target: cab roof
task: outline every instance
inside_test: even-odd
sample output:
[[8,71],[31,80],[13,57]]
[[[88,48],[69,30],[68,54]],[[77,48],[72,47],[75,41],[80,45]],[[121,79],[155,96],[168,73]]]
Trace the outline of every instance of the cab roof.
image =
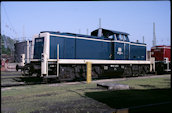
[[[128,33],[124,32],[117,31],[111,30],[101,28],[101,29],[102,29],[102,33],[105,35],[111,36],[110,35],[116,34],[129,35]],[[93,36],[96,36],[98,33],[98,31],[100,28],[99,29],[97,29],[91,32],[92,37]]]

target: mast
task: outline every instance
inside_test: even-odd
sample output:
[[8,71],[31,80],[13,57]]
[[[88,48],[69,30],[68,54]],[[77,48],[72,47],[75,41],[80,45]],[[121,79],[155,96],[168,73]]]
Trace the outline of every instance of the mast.
[[144,35],[143,37],[143,44],[144,42]]
[[88,27],[87,29],[87,36],[88,34]]
[[101,37],[102,36],[102,32],[101,23],[101,18],[99,18],[99,24],[98,33],[98,37]]
[[24,25],[23,26],[23,41],[27,40],[26,39],[25,36]]
[[155,28],[155,23],[153,21],[153,47],[156,46],[156,41]]
[[101,28],[101,18],[99,18],[99,28]]

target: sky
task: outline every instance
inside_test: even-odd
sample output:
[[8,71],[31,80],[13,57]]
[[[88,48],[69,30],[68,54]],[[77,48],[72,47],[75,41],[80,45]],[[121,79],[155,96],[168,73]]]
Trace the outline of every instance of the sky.
[[47,2],[43,1],[31,2],[7,2],[3,1],[5,2],[1,2],[1,34],[4,34],[14,39],[18,39],[22,40],[24,36],[28,40],[32,40],[32,38],[35,34],[39,34],[42,31],[56,31],[65,32],[86,34],[90,34],[91,32],[99,27],[99,20],[101,17],[101,27],[107,29],[129,33],[129,37],[130,41],[136,42],[137,39],[139,42],[143,42],[143,38],[144,36],[144,41],[147,45],[147,51],[152,47],[153,33],[153,22],[155,23],[155,27],[156,41],[157,45],[171,45],[171,20],[170,1],[71,1],[73,2],[67,1],[55,1]]

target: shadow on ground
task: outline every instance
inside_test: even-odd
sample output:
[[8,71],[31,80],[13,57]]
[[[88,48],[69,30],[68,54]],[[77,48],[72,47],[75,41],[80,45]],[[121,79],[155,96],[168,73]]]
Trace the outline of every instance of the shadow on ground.
[[[47,84],[53,83],[68,82],[79,82],[86,81],[86,78],[79,78],[72,80],[61,80],[61,81],[57,78],[45,78],[33,76],[24,76],[20,77],[17,77],[13,78],[14,81],[19,82],[24,82],[26,84],[40,84],[49,83]],[[92,80],[98,80],[109,79],[113,77],[101,77],[99,78],[92,78]],[[114,77],[112,78],[116,78],[118,77]]]
[[[172,108],[168,106],[171,106],[171,89],[158,89],[140,90],[134,89],[132,90],[123,90],[109,91],[91,92],[86,92],[85,95],[86,96],[100,102],[105,104],[111,107],[112,108],[118,109],[127,108],[132,108],[128,110],[133,113],[136,112],[146,112],[167,113],[171,113]],[[141,107],[141,108],[135,106],[140,106],[147,105],[149,104],[152,106],[148,107],[148,106],[144,108],[145,107]],[[153,105],[158,103],[167,103],[164,105],[165,104],[157,105]],[[147,87],[146,85],[145,87]]]
[[60,82],[56,80],[58,79],[52,79],[48,78],[50,79],[46,79],[39,77],[17,77],[19,78],[14,78],[12,79],[18,82],[24,82],[26,84],[38,84],[51,83],[55,83]]

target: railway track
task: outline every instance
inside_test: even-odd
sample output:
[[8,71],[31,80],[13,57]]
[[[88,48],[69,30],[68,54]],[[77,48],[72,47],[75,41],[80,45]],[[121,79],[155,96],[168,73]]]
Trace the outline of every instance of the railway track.
[[[41,78],[34,76],[30,77],[26,76],[23,76],[19,73],[15,73],[14,71],[12,75],[10,72],[3,72],[1,75],[1,86],[2,88],[18,86],[36,85],[39,84],[74,84],[85,83],[87,82],[82,80],[70,81],[66,81],[62,82],[57,79],[53,78]],[[116,81],[121,81],[133,79],[151,78],[157,78],[167,76],[167,77],[171,75],[170,74],[160,75],[148,74],[145,76],[132,77],[120,78],[110,78],[98,79],[94,79],[93,78],[92,83],[109,82]]]

